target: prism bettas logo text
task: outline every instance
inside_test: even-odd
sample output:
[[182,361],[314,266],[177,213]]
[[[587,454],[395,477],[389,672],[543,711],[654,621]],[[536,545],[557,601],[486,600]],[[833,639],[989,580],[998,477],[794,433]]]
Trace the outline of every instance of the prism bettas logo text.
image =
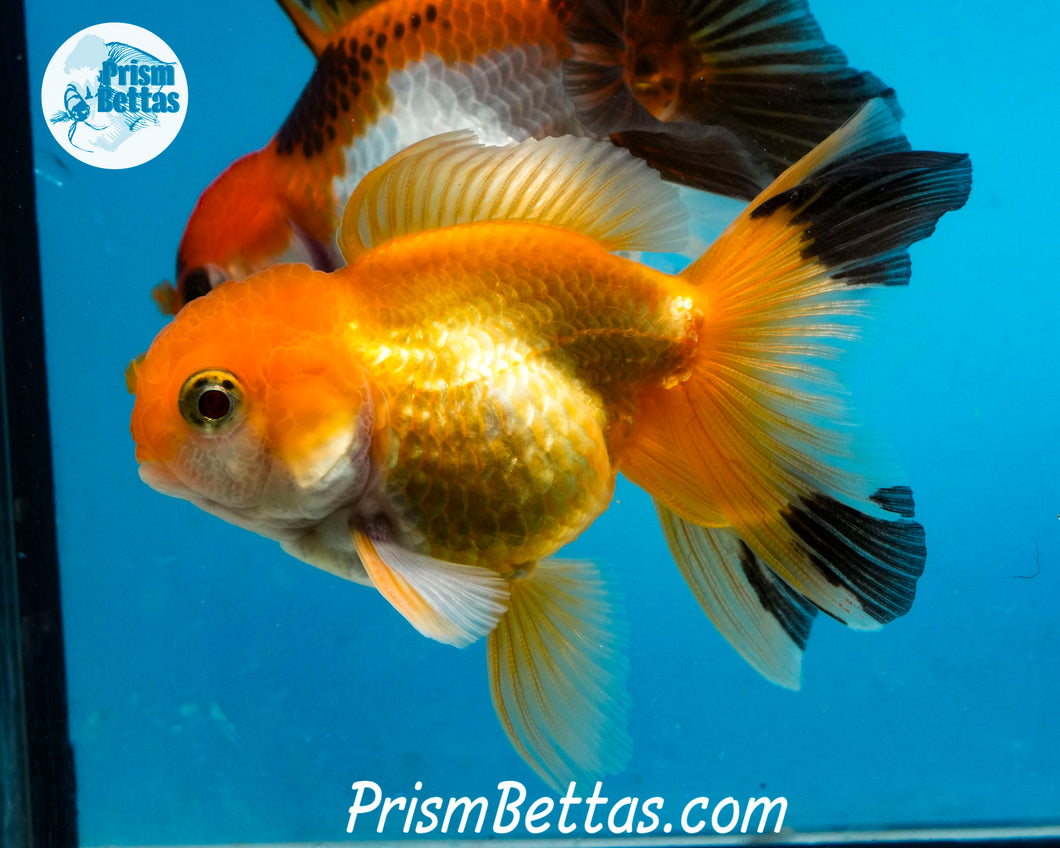
[[42,83],[42,107],[54,138],[71,155],[88,164],[104,168],[129,168],[154,158],[172,142],[182,125],[188,102],[187,81],[177,57],[161,39],[143,28],[121,22],[91,26],[68,39],[51,58]]
[[[180,111],[180,93],[176,91],[165,92],[165,88],[175,86],[175,71],[172,63],[141,65],[136,57],[126,66],[109,59],[103,62],[97,92],[97,110],[102,113],[114,111],[119,113],[126,112],[163,113]],[[114,45],[119,50],[123,50],[147,59],[152,58],[126,45]]]

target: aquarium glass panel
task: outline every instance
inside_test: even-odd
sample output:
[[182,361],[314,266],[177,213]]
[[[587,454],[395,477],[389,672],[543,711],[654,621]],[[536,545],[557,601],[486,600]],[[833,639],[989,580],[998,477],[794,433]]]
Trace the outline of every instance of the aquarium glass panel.
[[[607,27],[561,29],[561,3],[537,10],[540,26],[518,24],[511,2],[362,3],[378,22],[339,43],[297,1],[27,3],[27,38],[70,717],[82,845],[338,842],[423,838],[618,838],[982,827],[1045,827],[1059,824],[1060,471],[1055,382],[1060,295],[1055,284],[1055,58],[1060,8],[1048,4],[809,1],[825,39],[895,92],[912,150],[971,154],[971,197],[912,248],[909,286],[849,286],[836,298],[865,315],[806,318],[838,324],[833,370],[842,389],[817,385],[783,335],[754,336],[724,363],[738,370],[768,347],[780,397],[747,396],[762,374],[751,366],[704,426],[718,452],[713,483],[664,484],[659,503],[699,504],[699,547],[715,544],[745,602],[797,630],[811,621],[810,608],[731,528],[784,527],[781,551],[799,551],[823,596],[841,605],[867,593],[897,565],[918,570],[915,550],[863,574],[859,585],[815,561],[872,559],[874,538],[917,548],[916,521],[924,528],[927,558],[908,613],[862,605],[843,627],[839,607],[813,616],[797,691],[769,681],[734,650],[706,616],[670,553],[645,469],[671,445],[689,459],[670,465],[695,477],[695,434],[662,425],[609,493],[604,443],[616,454],[643,412],[625,383],[642,367],[657,399],[728,347],[718,302],[684,280],[681,298],[645,307],[632,282],[611,281],[595,313],[604,359],[587,366],[580,336],[529,337],[533,308],[490,324],[500,335],[460,350],[468,374],[490,356],[510,356],[510,368],[487,399],[468,388],[423,432],[397,389],[381,400],[344,354],[361,316],[329,282],[292,297],[276,327],[318,322],[290,350],[254,334],[257,291],[173,356],[178,388],[187,346],[290,359],[305,392],[271,377],[261,385],[298,399],[288,422],[277,400],[260,419],[254,387],[224,385],[226,361],[198,363],[219,372],[154,415],[220,431],[234,413],[268,431],[240,455],[294,463],[268,483],[282,507],[296,486],[319,488],[338,452],[348,474],[384,473],[438,512],[416,524],[381,508],[350,523],[340,510],[316,539],[350,581],[292,556],[277,542],[150,487],[139,477],[126,368],[170,322],[181,236],[206,187],[241,156],[273,145],[215,198],[190,253],[202,266],[183,290],[216,282],[221,260],[345,264],[334,239],[313,234],[338,189],[329,167],[372,167],[418,138],[474,122],[488,145],[526,136],[488,117],[543,85],[537,124],[572,127],[578,107],[596,137],[613,134],[677,177],[728,160],[728,134],[776,112],[815,108],[814,95],[731,83],[770,34],[743,10],[701,32],[665,17],[785,4],[677,3],[630,25],[644,44],[616,53]],[[511,744],[492,702],[487,624],[439,625],[472,643],[460,648],[424,636],[370,583],[397,573],[466,607],[465,572],[418,583],[451,550],[489,551],[505,576],[482,585],[503,595],[531,569],[503,553],[547,530],[564,560],[593,564],[607,590],[618,683],[628,696],[628,756],[619,733],[598,747],[607,772],[574,785],[545,779]],[[858,235],[823,236],[824,228],[861,227],[888,257],[884,219],[920,215],[904,191],[853,168],[841,180],[778,199],[728,242],[737,256],[752,255],[750,228],[822,226],[798,243],[824,266],[853,273]],[[813,478],[813,467],[775,457],[771,426],[814,456],[816,436],[785,431],[793,420],[832,433],[839,409],[791,400],[814,390],[841,401],[857,425],[848,455],[831,460],[851,486],[881,485],[869,519],[849,517],[828,537],[839,501],[802,499],[760,525],[740,494]],[[446,294],[498,258],[469,251],[470,260],[438,259],[434,282],[416,283],[428,260],[409,262],[402,303],[364,283],[398,326],[405,312],[439,317],[431,332],[481,340],[478,306],[455,315]],[[747,199],[711,202],[691,189],[692,238],[653,258],[641,243],[618,244],[627,260],[678,273],[746,207]],[[507,487],[556,438],[571,438],[551,495],[512,509]],[[530,725],[566,727],[579,699],[598,696],[555,649],[557,683]],[[592,264],[570,251],[566,211],[528,261],[569,262],[571,287],[596,285]],[[526,435],[508,376],[538,368],[552,362],[533,402],[538,430]],[[421,162],[398,193],[415,222],[437,187]],[[403,420],[415,438],[362,451],[384,415]],[[358,362],[382,362],[396,387],[393,334],[358,347]],[[693,330],[645,356],[642,330],[682,320]],[[548,97],[566,55],[565,38],[580,39],[562,107]],[[286,438],[311,426],[338,428],[310,457]],[[775,172],[791,151],[767,132],[751,144]],[[332,137],[356,119],[356,152],[336,166]],[[540,185],[576,182],[597,141]],[[519,51],[495,51],[488,40],[502,27],[524,27]],[[333,371],[352,410],[340,428],[329,415]],[[636,211],[666,229],[670,206],[649,192]],[[789,56],[776,46],[771,74],[788,74],[807,44],[794,36]],[[283,243],[250,236],[259,215],[281,225]],[[779,270],[748,308],[763,310],[785,283]],[[318,516],[356,496],[328,491],[312,503]],[[512,628],[515,655],[551,643]],[[569,638],[599,652],[599,635],[583,621]],[[384,186],[378,210],[384,231],[395,200]],[[632,98],[622,120],[606,111],[623,92]],[[583,533],[574,510],[604,510]],[[711,351],[680,372],[690,344]],[[617,179],[655,180],[627,163]],[[707,565],[706,594],[717,590],[719,569]],[[569,746],[598,744],[579,728]],[[768,550],[773,530],[748,530]],[[307,22],[304,41],[283,8]]]

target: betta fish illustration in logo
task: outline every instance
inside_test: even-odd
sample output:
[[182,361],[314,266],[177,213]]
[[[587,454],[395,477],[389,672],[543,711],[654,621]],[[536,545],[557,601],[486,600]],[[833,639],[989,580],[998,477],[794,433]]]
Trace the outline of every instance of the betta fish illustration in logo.
[[45,72],[42,87],[42,109],[55,140],[71,155],[85,163],[102,168],[117,169],[133,167],[148,162],[168,147],[182,126],[188,103],[188,85],[182,68],[173,51],[158,36],[138,26],[122,23],[105,23],[86,28],[67,40],[54,54]]

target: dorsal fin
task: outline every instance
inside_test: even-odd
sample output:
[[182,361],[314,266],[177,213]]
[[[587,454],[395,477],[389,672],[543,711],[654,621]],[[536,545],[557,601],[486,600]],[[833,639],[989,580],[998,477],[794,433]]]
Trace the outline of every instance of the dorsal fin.
[[382,0],[278,0],[279,4],[294,25],[299,35],[312,51],[315,57],[319,57],[336,32],[346,23],[377,4]]
[[569,136],[528,141],[497,147],[483,146],[472,132],[458,131],[435,136],[412,145],[364,177],[350,199],[343,216],[338,242],[347,263],[363,252],[404,235],[483,221],[510,221],[549,225],[579,232],[600,242],[608,250],[680,251],[688,242],[687,214],[675,186],[664,182],[647,164],[608,142]]

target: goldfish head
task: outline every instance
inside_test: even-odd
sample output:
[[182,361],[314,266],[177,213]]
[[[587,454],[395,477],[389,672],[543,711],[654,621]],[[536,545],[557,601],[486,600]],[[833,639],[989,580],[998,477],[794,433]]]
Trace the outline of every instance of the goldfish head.
[[304,262],[322,270],[332,270],[337,264],[337,249],[316,239],[297,223],[284,187],[277,184],[278,170],[268,148],[239,158],[216,178],[203,193],[189,219],[178,250],[176,287],[164,283],[153,295],[164,312],[174,314],[187,303],[205,294],[226,280],[241,279],[272,265],[287,262]]
[[237,525],[279,540],[294,538],[365,495],[376,475],[380,428],[385,422],[384,406],[366,371],[351,353],[349,311],[342,308],[343,290],[327,275],[300,265],[278,266],[246,280],[229,282],[188,305],[157,337],[146,354],[131,364],[127,380],[136,397],[131,424],[141,478],[157,491],[184,499]]

